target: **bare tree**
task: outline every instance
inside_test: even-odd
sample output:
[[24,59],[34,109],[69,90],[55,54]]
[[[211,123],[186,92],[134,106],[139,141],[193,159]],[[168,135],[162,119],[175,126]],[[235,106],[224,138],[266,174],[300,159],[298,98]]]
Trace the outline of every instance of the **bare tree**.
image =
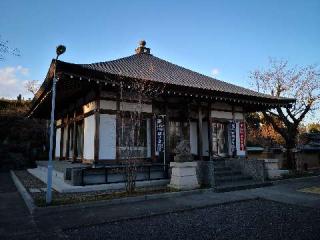
[[309,133],[320,133],[320,122],[316,123],[318,122],[312,122],[314,123],[310,123],[307,125],[307,129]]
[[271,59],[268,69],[264,70],[256,70],[251,73],[250,77],[255,88],[260,92],[270,94],[276,97],[286,97],[296,99],[296,102],[290,107],[283,108],[279,107],[273,110],[262,112],[265,120],[272,125],[275,131],[279,133],[284,139],[287,152],[287,157],[283,167],[290,169],[295,169],[296,167],[294,155],[292,150],[295,148],[299,131],[299,126],[305,118],[307,114],[318,109],[320,97],[320,74],[319,70],[316,66],[312,65],[304,67],[290,67],[288,61]]
[[9,42],[7,40],[3,40],[0,34],[0,61],[3,61],[5,59],[5,55],[6,55],[10,54],[16,56],[20,56],[20,52],[19,49],[15,48],[12,48],[9,46]]
[[28,80],[25,84],[24,86],[28,92],[30,92],[35,95],[38,90],[40,86],[40,84],[38,80]]
[[[142,123],[146,120],[143,115],[143,106],[145,101],[149,101],[163,92],[164,86],[163,84],[157,84],[144,80],[132,80],[129,85],[124,86],[121,82],[120,91],[120,97],[121,101],[120,106],[120,127],[118,135],[121,146],[120,153],[123,160],[123,174],[126,185],[126,191],[130,193],[135,192],[137,174],[139,166],[137,165],[138,160],[145,157],[145,152],[142,147],[145,143],[146,140],[142,134],[148,129],[143,129]],[[124,102],[128,102],[132,103],[130,111],[124,111]]]

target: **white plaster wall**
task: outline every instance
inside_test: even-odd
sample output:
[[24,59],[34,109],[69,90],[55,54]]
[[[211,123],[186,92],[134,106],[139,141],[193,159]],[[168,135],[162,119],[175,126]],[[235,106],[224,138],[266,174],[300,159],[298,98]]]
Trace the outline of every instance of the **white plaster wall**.
[[60,148],[61,132],[61,128],[57,128],[59,129],[56,129],[56,136],[55,151],[55,157],[60,157]]
[[190,143],[191,153],[194,154],[198,154],[198,153],[197,144],[198,146],[197,137],[197,123],[195,122],[191,122],[190,125]]
[[244,115],[245,114],[236,112],[234,115],[235,115],[235,119],[238,120],[243,120],[244,119]]
[[[121,102],[120,105],[120,110],[123,111],[140,111],[140,107],[138,103],[125,102]],[[151,113],[152,113],[152,105],[150,104],[142,104],[141,107],[142,112]]]
[[63,136],[63,157],[66,157],[67,150],[67,146],[68,130],[68,126],[66,126],[64,127]]
[[91,116],[84,118],[84,138],[83,155],[84,159],[90,160],[94,159],[94,144],[95,126],[95,119],[94,115],[91,115]]
[[208,134],[208,124],[207,122],[203,122],[202,125],[202,146],[203,144],[202,148],[203,154],[201,155],[205,156],[209,156],[209,151]]
[[100,121],[99,138],[100,136],[99,143],[99,159],[103,160],[104,159],[116,159],[116,115],[104,114],[100,114]]
[[212,110],[211,113],[211,117],[215,118],[228,119],[232,119],[232,113],[230,112],[220,111]]
[[100,100],[100,109],[112,110],[116,110],[117,108],[117,103],[116,101],[108,100]]

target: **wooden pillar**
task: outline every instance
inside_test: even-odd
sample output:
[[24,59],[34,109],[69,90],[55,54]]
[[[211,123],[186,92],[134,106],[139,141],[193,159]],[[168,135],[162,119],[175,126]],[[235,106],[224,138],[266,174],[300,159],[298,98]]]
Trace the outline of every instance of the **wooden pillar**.
[[65,131],[64,127],[65,125],[63,121],[63,119],[62,117],[61,124],[60,139],[60,153],[59,160],[63,160],[63,147],[64,131]]
[[202,109],[200,104],[199,103],[198,110],[198,132],[197,136],[198,140],[198,154],[199,160],[203,160],[203,140],[202,142],[203,138],[202,129],[203,128],[202,123]]
[[151,127],[150,125],[151,137],[151,160],[152,162],[156,162],[156,158],[155,151],[156,151],[155,146],[156,142],[155,144],[156,139],[155,137],[156,132],[155,125],[156,118],[155,114],[152,114],[152,117],[150,119],[150,123]]
[[94,115],[95,119],[95,127],[94,144],[94,162],[97,163],[99,159],[99,148],[100,138],[99,134],[100,130],[100,100],[96,100],[96,107]]
[[116,112],[116,162],[119,162],[120,160],[120,145],[121,127],[121,121],[122,121],[121,117],[121,113],[120,109],[121,101],[123,99],[119,99],[121,98],[118,94],[117,98],[116,105],[117,114]]
[[72,159],[74,161],[76,161],[76,153],[77,149],[75,148],[77,148],[76,143],[77,136],[76,131],[76,111],[74,111],[73,124],[73,137],[72,142],[73,146]]
[[207,114],[208,124],[208,142],[209,148],[208,146],[209,154],[209,159],[211,160],[213,156],[213,153],[212,148],[213,150],[212,141],[212,127],[211,110],[211,105],[213,104],[209,103],[208,106]]
[[80,153],[82,154],[79,156],[76,156],[79,158],[80,156],[81,160],[82,164],[84,161],[84,122],[85,116],[82,108],[81,119],[82,119],[81,130],[82,139],[81,144],[82,148]]
[[68,113],[67,115],[66,125],[67,127],[67,139],[65,148],[66,154],[65,152],[66,156],[65,154],[65,160],[68,160],[69,158],[70,141],[70,128],[69,130],[70,124],[70,118]]

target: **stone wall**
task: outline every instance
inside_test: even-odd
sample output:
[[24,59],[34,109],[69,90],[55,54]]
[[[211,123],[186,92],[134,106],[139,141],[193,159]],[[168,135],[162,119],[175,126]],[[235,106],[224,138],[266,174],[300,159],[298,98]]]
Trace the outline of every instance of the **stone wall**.
[[251,160],[237,159],[236,161],[238,166],[240,167],[241,172],[252,177],[253,179],[257,181],[264,182],[266,179],[266,175],[264,161],[256,160]]
[[202,186],[211,186],[211,187],[215,185],[214,182],[214,170],[213,168],[214,166],[212,161],[198,161],[197,172],[198,181],[201,187]]
[[[307,151],[303,152],[298,152],[295,154],[296,158],[297,169],[300,170],[307,170],[304,168],[311,169],[320,169],[320,152],[315,151],[305,152]],[[259,159],[278,159],[279,161],[279,168],[282,168],[283,162],[283,161],[286,157],[285,153],[281,152],[282,153],[262,152],[258,152],[260,153],[254,152],[248,152],[248,157],[250,160]]]

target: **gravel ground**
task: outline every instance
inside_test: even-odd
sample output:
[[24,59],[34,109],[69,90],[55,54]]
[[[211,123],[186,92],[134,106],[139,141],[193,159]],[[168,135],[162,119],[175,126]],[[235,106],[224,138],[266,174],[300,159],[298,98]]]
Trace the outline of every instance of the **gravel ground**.
[[[130,195],[123,191],[116,190],[112,191],[113,190],[105,191],[96,191],[76,193],[60,193],[54,190],[53,191],[53,200],[52,205],[62,205],[93,201],[106,200],[126,197],[143,195],[148,194],[168,192],[173,191],[173,190],[166,187],[149,187],[147,188],[138,188],[136,192],[131,194]],[[40,193],[30,192],[30,188],[36,188],[40,189],[42,188],[46,188],[46,184],[25,170],[20,170],[15,172],[16,175],[25,187],[29,193],[33,198],[35,200],[35,204],[40,207],[45,206],[45,193],[42,189]]]
[[19,179],[28,191],[29,188],[45,188],[46,186],[46,184],[40,180],[29,173],[28,171],[24,170],[16,170],[18,171],[14,171],[14,172]]
[[275,240],[278,239],[284,240],[288,239],[292,240],[299,239],[320,239],[320,211],[313,209],[263,200],[249,200],[251,201],[238,202],[189,211],[168,214],[110,223],[88,227],[65,230],[65,234],[71,239],[176,239],[269,239]]

